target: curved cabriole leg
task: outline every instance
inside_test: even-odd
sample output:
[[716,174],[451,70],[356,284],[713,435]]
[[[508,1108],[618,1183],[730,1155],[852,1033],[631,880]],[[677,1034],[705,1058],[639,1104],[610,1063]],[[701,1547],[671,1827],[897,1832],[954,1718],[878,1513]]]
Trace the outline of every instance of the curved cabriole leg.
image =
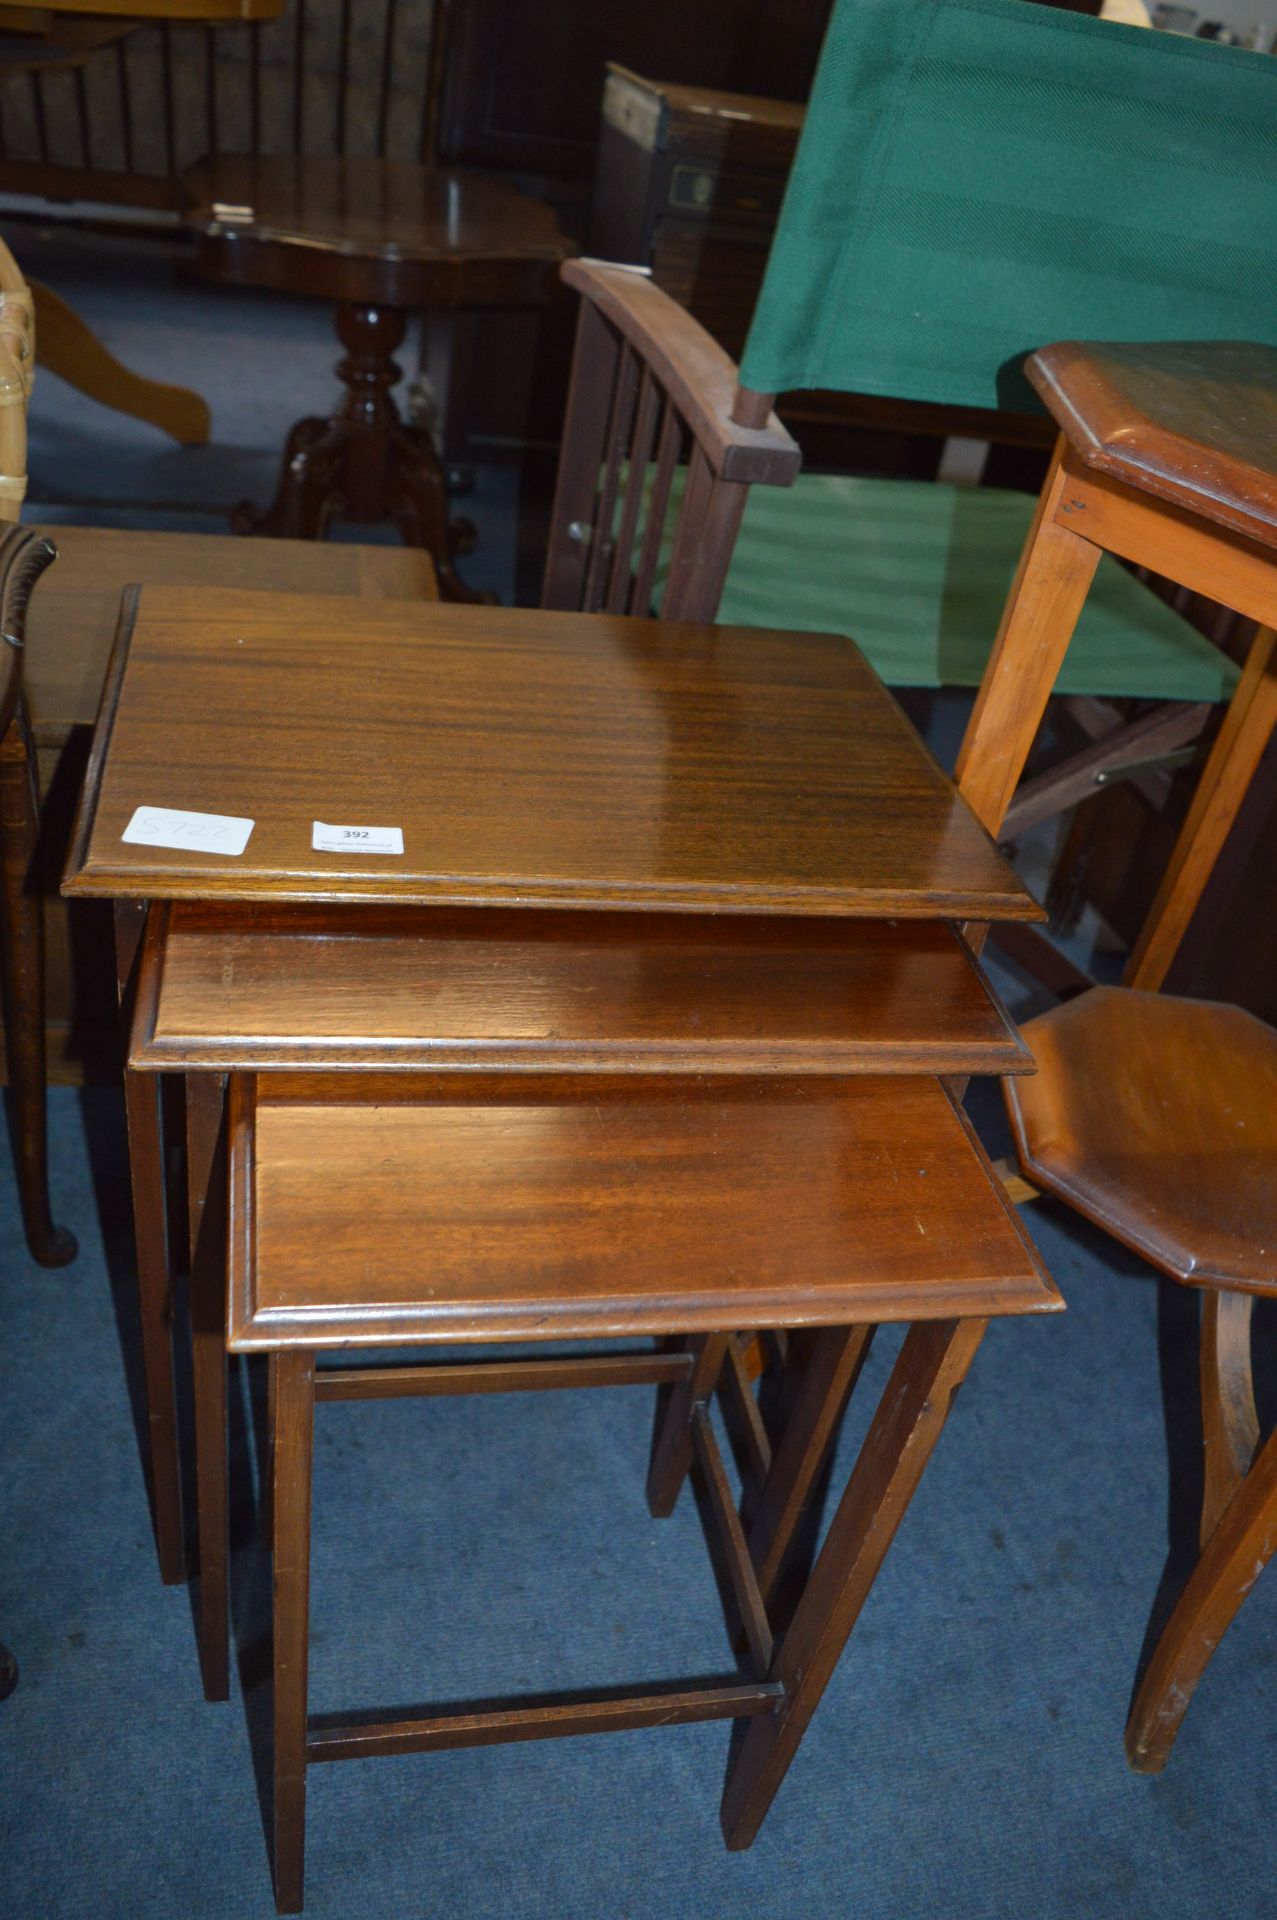
[[390,447],[389,506],[405,544],[430,551],[444,600],[476,604],[490,602],[492,597],[469,587],[455,571],[455,557],[471,550],[475,540],[474,527],[466,520],[449,521],[446,482],[437,451],[425,430],[400,424],[395,427]]
[[1245,1478],[1238,1484],[1163,1632],[1137,1694],[1126,1728],[1126,1750],[1130,1765],[1139,1772],[1154,1773],[1163,1769],[1195,1688],[1219,1642],[1277,1545],[1277,1430],[1268,1439]]
[[25,713],[20,709],[0,749],[0,944],[9,1082],[14,1111],[19,1196],[27,1244],[34,1259],[45,1268],[63,1267],[75,1257],[78,1246],[72,1234],[52,1223],[48,1189],[43,928],[41,900],[30,890],[29,878],[37,841],[37,804]]
[[314,416],[297,421],[288,436],[276,496],[270,508],[261,513],[245,501],[231,513],[231,528],[236,534],[316,540],[324,538],[331,520],[340,515],[344,502],[346,436],[339,424]]
[[195,391],[145,378],[119,362],[84,321],[55,291],[36,281],[29,283],[33,300],[41,370],[54,373],[76,389],[105,406],[152,424],[182,445],[206,445],[210,439],[211,421],[208,404]]

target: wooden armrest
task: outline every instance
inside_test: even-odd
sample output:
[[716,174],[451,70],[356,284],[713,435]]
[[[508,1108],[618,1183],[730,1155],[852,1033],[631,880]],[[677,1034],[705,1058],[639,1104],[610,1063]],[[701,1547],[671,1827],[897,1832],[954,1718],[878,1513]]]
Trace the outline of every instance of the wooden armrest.
[[802,460],[799,448],[772,411],[762,427],[743,427],[731,419],[738,379],[735,363],[694,317],[655,284],[642,270],[584,259],[573,259],[562,264],[562,278],[617,328],[651,370],[696,439],[715,474],[726,480],[786,486],[795,480]]

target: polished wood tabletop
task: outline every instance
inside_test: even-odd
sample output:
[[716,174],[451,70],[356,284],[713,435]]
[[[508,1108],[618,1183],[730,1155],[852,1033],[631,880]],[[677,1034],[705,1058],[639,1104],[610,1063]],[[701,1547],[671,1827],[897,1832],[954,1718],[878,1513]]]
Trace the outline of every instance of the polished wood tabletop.
[[943,923],[832,919],[484,909],[346,907],[322,909],[191,902],[157,904],[150,913],[137,990],[128,1064],[136,1068],[170,1070],[300,1067],[669,1073],[1012,1073],[1032,1071],[1031,1057],[957,934]]
[[231,1116],[230,1345],[237,1348],[346,1347],[451,1339],[592,1337],[801,1325],[847,1325],[1057,1311],[1063,1303],[958,1109],[939,1082],[916,1076],[809,1079],[556,1077],[276,1074],[234,1081]]
[[537,257],[556,264],[570,252],[550,206],[522,195],[504,179],[464,169],[434,168],[365,156],[301,155],[225,155],[187,175],[188,219],[194,227],[233,227],[246,238],[332,251],[374,254],[386,249],[409,258],[430,262],[446,255],[501,259]]
[[[609,616],[290,595],[146,589],[123,620],[104,693],[66,891],[115,898],[202,898],[581,907],[1017,920],[1043,916],[856,648],[844,637],[662,623]],[[141,807],[252,821],[244,851],[234,855],[140,844],[122,837]],[[399,830],[401,854],[315,851],[316,825]]]
[[270,579],[270,590],[321,592],[345,597],[438,600],[440,590],[430,557],[423,549],[276,538],[251,547],[223,536],[80,526],[38,527],[52,541],[59,555],[28,609],[26,636],[25,684],[30,712],[42,745],[65,738],[74,726],[93,727],[117,629],[120,591],[128,581],[144,579],[154,586],[218,589],[244,583],[246,566],[256,579]]

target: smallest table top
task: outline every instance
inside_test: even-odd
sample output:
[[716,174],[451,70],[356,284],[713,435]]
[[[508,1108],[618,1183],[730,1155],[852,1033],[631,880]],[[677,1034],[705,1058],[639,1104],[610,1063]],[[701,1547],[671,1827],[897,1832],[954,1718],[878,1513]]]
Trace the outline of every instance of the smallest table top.
[[334,1347],[502,1338],[556,1339],[1022,1314],[1058,1310],[1063,1304],[963,1116],[938,1082],[921,1077],[826,1079],[405,1077],[233,1075],[230,1111],[229,1343],[233,1348]]
[[[1040,910],[852,643],[841,637],[558,613],[277,594],[147,589],[125,617],[106,685],[66,892],[114,897],[601,907],[992,920],[1041,918]],[[199,828],[174,828],[171,845],[142,844],[132,823],[139,808],[252,823],[240,853],[206,851]],[[388,829],[395,852],[361,852],[349,830]]]

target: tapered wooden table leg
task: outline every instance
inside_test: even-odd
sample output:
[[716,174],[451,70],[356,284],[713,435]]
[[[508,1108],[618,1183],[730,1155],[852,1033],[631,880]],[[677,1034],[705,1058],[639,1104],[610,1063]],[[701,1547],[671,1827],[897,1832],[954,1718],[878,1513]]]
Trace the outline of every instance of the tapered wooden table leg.
[[762,1486],[749,1536],[750,1552],[765,1604],[773,1599],[790,1545],[811,1499],[852,1390],[870,1346],[873,1327],[821,1329],[811,1347],[767,1477]]
[[172,1306],[158,1076],[126,1070],[125,1087],[138,1283],[138,1292],[154,1527],[162,1580],[171,1584],[183,1581],[186,1574],[173,1340]]
[[1271,1434],[1223,1513],[1161,1636],[1134,1701],[1125,1735],[1128,1761],[1139,1772],[1158,1772],[1165,1765],[1191,1697],[1214,1651],[1277,1546],[1277,1431]]
[[314,1355],[308,1352],[287,1350],[270,1355],[273,1383],[272,1473],[273,1489],[274,1871],[277,1910],[282,1913],[300,1912],[303,1903],[307,1732],[309,1579],[314,1396]]
[[221,1132],[221,1090],[217,1075],[190,1075],[187,1084],[188,1174],[192,1233],[191,1290],[200,1590],[198,1635],[204,1692],[209,1701],[229,1698],[229,1513],[226,1332],[225,1161]]
[[209,1193],[221,1128],[225,1096],[225,1077],[216,1073],[194,1072],[185,1075],[185,1115],[188,1217],[191,1261],[193,1268],[206,1200]]
[[[159,1080],[156,1075],[126,1071],[124,1076],[150,1475],[156,1545],[162,1580],[170,1585],[185,1580],[186,1570],[173,1339],[173,1310]],[[131,1016],[136,967],[147,917],[145,903],[121,899],[114,905],[114,932],[117,984],[125,1033]]]
[[721,1811],[722,1828],[729,1848],[742,1849],[751,1845],[791,1762],[913,1494],[984,1331],[984,1320],[917,1322],[908,1333],[801,1600],[773,1658],[769,1678],[781,1680],[787,1695],[774,1712],[753,1721],[730,1766]]
[[691,1374],[659,1395],[647,1489],[648,1508],[655,1517],[667,1517],[672,1511],[693,1459],[693,1408],[706,1404],[713,1396],[727,1349],[727,1336],[718,1334],[691,1338],[683,1346],[696,1356]]

